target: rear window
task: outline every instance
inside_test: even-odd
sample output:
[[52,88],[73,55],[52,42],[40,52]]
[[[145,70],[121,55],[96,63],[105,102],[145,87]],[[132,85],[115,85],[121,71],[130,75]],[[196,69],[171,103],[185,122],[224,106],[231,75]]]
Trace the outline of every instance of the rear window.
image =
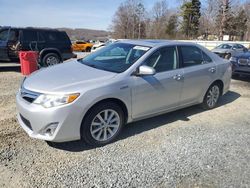
[[53,42],[59,40],[59,38],[58,33],[54,32],[46,32],[45,35],[46,33],[46,37],[47,41]]
[[194,46],[182,46],[180,47],[183,61],[183,66],[186,67],[197,65],[199,65],[203,63],[203,58],[202,51],[198,48]]
[[61,32],[53,31],[47,31],[49,32],[44,32],[44,34],[46,41],[51,42],[63,42],[68,41],[68,39],[65,33]]

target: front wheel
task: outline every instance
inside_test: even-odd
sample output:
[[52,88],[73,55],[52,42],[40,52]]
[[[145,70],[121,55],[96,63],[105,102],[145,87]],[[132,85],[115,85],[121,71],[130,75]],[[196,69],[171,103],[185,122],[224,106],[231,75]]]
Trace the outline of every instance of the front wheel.
[[208,91],[207,91],[205,96],[203,100],[202,107],[205,109],[211,109],[215,107],[218,101],[221,94],[220,88],[218,84],[213,84],[213,85],[209,87]]
[[124,115],[123,111],[120,106],[115,103],[109,102],[107,103],[102,103],[95,106],[87,114],[82,123],[81,135],[84,140],[89,144],[95,146],[102,146],[107,144],[110,143],[115,140],[121,131],[122,128],[124,124]]

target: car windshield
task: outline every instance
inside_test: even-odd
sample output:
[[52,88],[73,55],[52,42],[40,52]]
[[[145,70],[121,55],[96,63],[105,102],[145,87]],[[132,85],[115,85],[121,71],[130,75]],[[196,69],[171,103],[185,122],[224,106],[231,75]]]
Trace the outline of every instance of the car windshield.
[[119,73],[123,72],[129,68],[132,65],[150,49],[150,47],[136,45],[124,43],[114,43],[116,44],[111,44],[89,55],[82,59],[78,60],[80,62],[85,65],[86,65],[99,69],[107,71]]
[[232,45],[227,44],[224,44],[220,45],[216,48],[221,49],[231,49],[232,47]]

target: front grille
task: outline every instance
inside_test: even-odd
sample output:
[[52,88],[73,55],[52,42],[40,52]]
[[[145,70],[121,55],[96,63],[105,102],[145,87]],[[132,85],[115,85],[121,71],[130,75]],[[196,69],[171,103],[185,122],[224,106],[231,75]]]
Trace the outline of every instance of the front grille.
[[238,62],[239,65],[246,66],[250,64],[250,60],[248,59],[239,59]]
[[35,92],[27,90],[28,89],[22,88],[21,89],[21,97],[28,102],[31,103],[41,94],[36,92]]
[[31,125],[30,121],[25,118],[20,114],[21,119],[26,126],[31,130],[33,130],[31,126]]

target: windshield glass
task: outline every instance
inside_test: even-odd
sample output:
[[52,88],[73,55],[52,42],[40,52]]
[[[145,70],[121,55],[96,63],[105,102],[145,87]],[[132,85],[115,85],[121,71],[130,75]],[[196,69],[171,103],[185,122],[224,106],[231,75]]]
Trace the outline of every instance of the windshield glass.
[[227,44],[224,44],[220,45],[216,48],[221,49],[231,49],[232,47],[232,45]]
[[8,37],[8,30],[1,30],[0,33],[0,41],[7,41]]
[[84,58],[79,60],[81,63],[95,68],[112,72],[120,73],[125,71],[126,70],[132,65],[150,49],[149,47],[123,43],[114,43],[116,44],[111,44],[99,50],[94,53],[89,55]]

